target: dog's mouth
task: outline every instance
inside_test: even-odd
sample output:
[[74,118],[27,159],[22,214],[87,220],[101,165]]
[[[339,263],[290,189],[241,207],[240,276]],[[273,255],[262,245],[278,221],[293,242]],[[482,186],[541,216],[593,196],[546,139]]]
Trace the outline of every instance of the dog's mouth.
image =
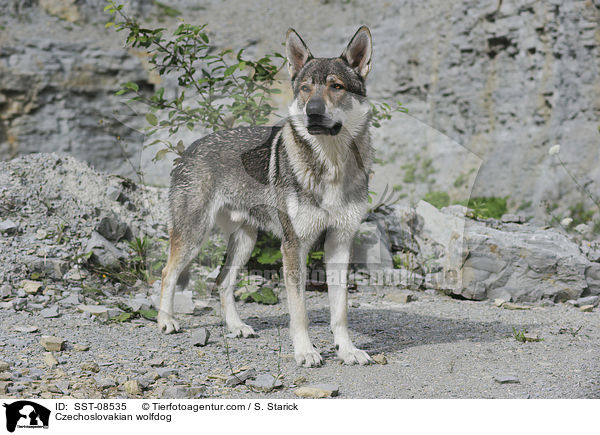
[[311,135],[330,135],[335,136],[341,131],[342,123],[338,122],[334,122],[329,118],[324,116],[318,115],[308,115],[307,130]]

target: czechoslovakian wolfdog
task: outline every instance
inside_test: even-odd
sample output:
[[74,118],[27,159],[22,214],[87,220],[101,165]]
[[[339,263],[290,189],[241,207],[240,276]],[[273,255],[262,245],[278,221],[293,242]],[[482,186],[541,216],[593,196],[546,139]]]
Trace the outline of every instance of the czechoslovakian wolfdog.
[[368,176],[372,158],[369,130],[371,113],[366,97],[365,80],[371,68],[372,41],[369,29],[363,25],[356,33],[340,56],[333,58],[315,58],[293,28],[287,31],[286,51],[294,98],[286,121],[275,127],[243,127],[217,132],[196,141],[187,150],[173,168],[169,200],[170,212],[170,251],[167,264],[162,273],[162,286],[158,324],[161,331],[170,333],[180,329],[173,315],[173,296],[177,281],[197,254],[204,239],[216,222],[228,237],[226,261],[217,279],[223,313],[228,329],[237,336],[254,336],[253,328],[242,322],[235,308],[234,293],[238,272],[250,258],[259,229],[271,232],[281,239],[284,278],[290,316],[290,332],[297,364],[309,367],[322,365],[322,359],[309,338],[305,294],[306,260],[309,250],[317,238],[325,231],[324,260],[326,265],[332,329],[338,357],[346,364],[368,364],[373,361],[366,352],[355,347],[351,340],[347,323],[347,270],[353,238],[367,210],[368,198]]

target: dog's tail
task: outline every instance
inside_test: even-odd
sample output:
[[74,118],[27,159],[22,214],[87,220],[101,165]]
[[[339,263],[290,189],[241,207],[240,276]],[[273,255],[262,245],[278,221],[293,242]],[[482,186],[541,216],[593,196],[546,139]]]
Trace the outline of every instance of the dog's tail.
[[177,282],[177,286],[178,286],[182,289],[186,288],[190,280],[190,266],[187,266],[181,273],[178,278]]

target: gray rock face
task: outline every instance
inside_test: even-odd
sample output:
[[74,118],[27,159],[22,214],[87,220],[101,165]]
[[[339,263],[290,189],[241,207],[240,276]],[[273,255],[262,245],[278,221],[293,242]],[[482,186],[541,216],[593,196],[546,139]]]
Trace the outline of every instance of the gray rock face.
[[[285,0],[268,7],[249,7],[243,2],[206,2],[200,12],[195,1],[185,0],[175,3],[189,22],[209,23],[219,46],[246,48],[251,56],[279,49],[288,26],[299,16],[304,17],[300,31],[315,55],[337,55],[355,29],[356,16],[370,26],[376,48],[369,80],[369,95],[376,100],[401,100],[410,110],[410,116],[397,115],[375,132],[375,141],[386,165],[376,165],[372,190],[380,192],[383,185],[405,184],[404,192],[418,198],[430,189],[448,191],[454,198],[464,198],[475,181],[473,194],[503,196],[510,191],[512,208],[531,200],[525,211],[540,220],[547,219],[540,201],[559,202],[560,212],[582,199],[562,168],[547,152],[550,146],[561,142],[563,158],[578,178],[592,191],[598,191],[600,169],[590,157],[597,154],[597,79],[600,72],[597,32],[599,2],[519,1],[414,2],[377,0],[341,6],[335,2],[322,2],[318,6]],[[133,171],[122,154],[139,163],[142,138],[135,130],[144,124],[142,115],[134,114],[113,95],[119,84],[131,80],[151,92],[159,82],[149,71],[142,55],[122,49],[123,35],[105,29],[98,17],[103,4],[95,0],[71,2],[67,12],[58,12],[47,4],[61,3],[57,0],[41,2],[11,0],[0,5],[5,27],[0,55],[0,102],[1,106],[0,159],[19,154],[50,150],[71,153],[101,169],[132,175]],[[129,12],[137,16],[156,11],[157,5],[148,1],[126,2]],[[147,178],[167,182],[170,162],[157,167],[149,163]],[[430,160],[433,175],[404,183],[405,176]],[[440,145],[440,140],[455,142],[455,153]],[[165,28],[174,26],[177,19],[163,16]],[[289,99],[276,100],[284,113]],[[182,137],[187,144],[200,132]],[[31,37],[41,28],[44,37]],[[142,167],[148,163],[148,156],[142,156]],[[467,148],[483,158],[473,158]],[[118,144],[129,144],[124,152]]]
[[390,243],[386,234],[376,222],[363,222],[360,226],[352,248],[351,262],[359,269],[374,272],[393,269],[393,262],[389,249]]

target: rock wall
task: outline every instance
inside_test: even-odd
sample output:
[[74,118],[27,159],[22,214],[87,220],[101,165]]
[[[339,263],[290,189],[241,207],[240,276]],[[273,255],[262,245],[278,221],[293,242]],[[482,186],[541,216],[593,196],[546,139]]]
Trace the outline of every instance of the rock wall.
[[[473,0],[458,2],[428,1],[317,2],[209,1],[182,0],[165,2],[182,12],[189,22],[208,22],[216,45],[247,49],[248,54],[279,50],[287,27],[296,27],[316,55],[337,56],[359,24],[368,24],[374,37],[373,70],[369,78],[370,94],[375,100],[401,101],[410,109],[410,115],[399,115],[374,133],[379,160],[373,183],[377,192],[389,183],[405,194],[405,202],[415,202],[429,190],[448,191],[454,200],[474,195],[509,196],[509,206],[542,222],[549,220],[545,207],[556,205],[555,214],[564,216],[569,205],[583,201],[586,209],[593,207],[547,150],[560,142],[562,159],[576,177],[594,193],[600,194],[599,137],[597,130],[600,111],[600,57],[598,52],[600,1],[523,1]],[[112,95],[120,82],[134,81],[151,91],[160,80],[148,72],[143,54],[122,49],[123,35],[104,28],[103,0],[7,0],[0,5],[0,112],[0,159],[40,151],[68,152],[93,164],[97,168],[130,176],[141,163],[150,182],[167,183],[169,163],[156,167],[140,152],[144,138],[136,129],[143,123]],[[172,26],[177,18],[165,16],[151,0],[127,1],[131,13],[144,17],[154,25]]]

